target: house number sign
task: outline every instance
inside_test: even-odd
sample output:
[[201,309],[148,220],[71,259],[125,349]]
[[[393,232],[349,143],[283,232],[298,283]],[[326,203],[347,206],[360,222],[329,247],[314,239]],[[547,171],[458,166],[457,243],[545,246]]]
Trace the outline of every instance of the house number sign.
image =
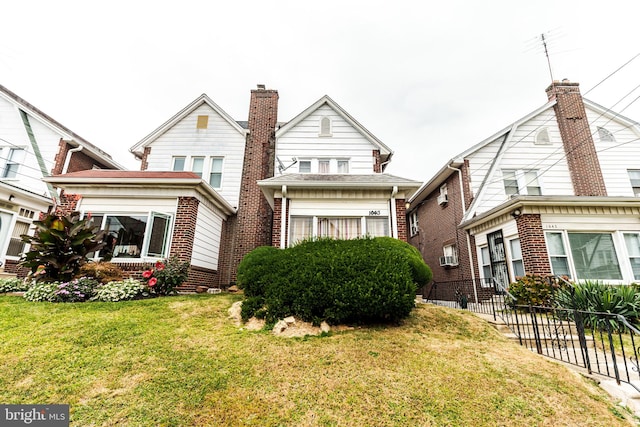
[[377,216],[381,215],[381,211],[379,210],[370,210],[369,212],[369,216]]

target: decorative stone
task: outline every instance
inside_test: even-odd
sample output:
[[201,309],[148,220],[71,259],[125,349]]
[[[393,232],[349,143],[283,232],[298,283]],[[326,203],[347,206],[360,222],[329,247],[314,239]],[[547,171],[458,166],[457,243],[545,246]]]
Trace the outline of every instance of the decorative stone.
[[239,291],[240,290],[237,285],[232,285],[226,290],[231,293],[235,293]]
[[279,320],[275,325],[272,330],[274,334],[280,334],[285,331],[288,327],[288,323],[283,320]]
[[330,330],[331,329],[328,323],[324,321],[320,324],[320,328],[323,333],[328,333]]
[[290,316],[283,319],[283,320],[287,325],[291,325],[296,323],[296,321],[294,317],[292,316]]
[[209,288],[206,286],[196,286],[196,292],[199,293],[203,293],[207,292]]

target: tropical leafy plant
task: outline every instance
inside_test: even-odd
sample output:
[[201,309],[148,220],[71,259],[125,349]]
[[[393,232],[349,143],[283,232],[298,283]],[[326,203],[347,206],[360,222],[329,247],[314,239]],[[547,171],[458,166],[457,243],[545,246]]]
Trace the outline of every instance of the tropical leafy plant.
[[106,244],[104,240],[106,234],[105,230],[99,231],[89,218],[80,219],[80,212],[74,212],[67,216],[50,214],[40,221],[33,221],[37,231],[34,236],[22,235],[22,241],[30,245],[30,250],[22,256],[20,265],[29,269],[34,280],[39,281],[55,281],[66,282],[72,280],[82,266],[88,262],[87,255],[100,250],[104,248]]
[[608,285],[598,281],[587,281],[573,284],[573,287],[565,287],[558,291],[555,297],[555,302],[558,307],[583,311],[585,326],[595,329],[604,327],[606,321],[615,329],[624,328],[614,316],[603,316],[585,313],[608,313],[622,315],[629,323],[637,323],[640,315],[640,288],[636,285]]

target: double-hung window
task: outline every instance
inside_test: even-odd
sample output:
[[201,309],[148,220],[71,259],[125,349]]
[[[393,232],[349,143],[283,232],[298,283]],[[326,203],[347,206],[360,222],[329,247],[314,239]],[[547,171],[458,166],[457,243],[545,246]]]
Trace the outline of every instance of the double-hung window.
[[3,178],[18,178],[18,171],[20,164],[24,161],[25,149],[17,147],[15,148],[10,148],[7,156],[4,169],[2,175]]
[[[623,279],[612,234],[599,232],[566,232],[566,242],[562,232],[547,232],[546,238],[553,274],[571,276],[569,272],[569,265],[572,263],[577,280],[619,280]],[[565,243],[569,243],[567,252]]]
[[223,158],[212,158],[211,163],[211,169],[210,173],[209,184],[214,188],[221,188],[222,178],[223,162]]
[[410,231],[410,235],[413,236],[419,233],[419,228],[418,215],[417,210],[415,210],[410,214],[409,219]]
[[172,170],[175,171],[184,171],[185,165],[186,157],[182,156],[174,156],[172,159]]
[[504,169],[502,171],[504,188],[506,196],[517,195],[541,195],[542,193],[537,170],[526,170]]
[[191,167],[192,172],[202,178],[204,163],[204,157],[193,157],[192,160],[192,169]]
[[549,232],[545,234],[548,254],[550,259],[551,267],[553,274],[563,276],[572,277],[569,268],[568,256],[566,251],[562,232]]
[[624,233],[624,238],[634,279],[635,280],[640,280],[640,233]]
[[521,239],[518,238],[510,240],[511,257],[511,261],[513,273],[515,277],[521,277],[525,275],[521,249],[520,240]]

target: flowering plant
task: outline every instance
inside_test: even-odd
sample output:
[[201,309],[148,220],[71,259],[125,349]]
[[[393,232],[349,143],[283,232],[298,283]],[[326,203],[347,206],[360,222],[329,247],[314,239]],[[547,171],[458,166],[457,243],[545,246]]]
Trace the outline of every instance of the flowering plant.
[[63,302],[80,302],[87,301],[95,295],[96,289],[99,283],[95,279],[84,277],[77,278],[70,281],[61,283],[57,287],[57,289],[54,293],[56,301]]
[[181,261],[175,256],[163,261],[157,261],[153,267],[143,272],[142,275],[143,279],[149,288],[151,293],[158,295],[170,295],[176,293],[175,288],[183,283],[187,279],[188,273],[189,263]]

